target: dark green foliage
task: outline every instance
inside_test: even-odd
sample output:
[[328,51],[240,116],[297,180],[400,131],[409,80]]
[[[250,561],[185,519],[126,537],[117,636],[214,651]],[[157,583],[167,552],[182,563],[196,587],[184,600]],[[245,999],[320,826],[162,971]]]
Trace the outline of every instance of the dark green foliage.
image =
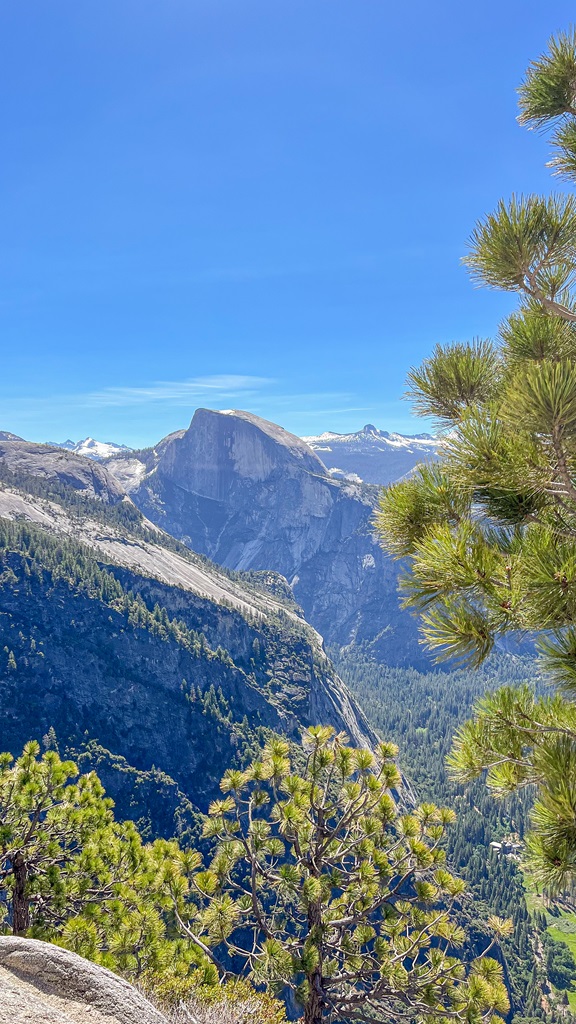
[[548,978],[557,989],[572,989],[576,978],[576,962],[570,950],[565,943],[557,941],[546,935],[545,947],[546,953],[546,967]]
[[0,893],[4,924],[15,934],[26,934],[31,928],[38,934],[60,933],[69,917],[82,911],[85,906],[108,900],[125,877],[137,871],[140,846],[138,834],[131,823],[120,825],[114,822],[111,803],[94,773],[79,777],[74,762],[61,760],[56,751],[48,751],[40,758],[39,744],[30,742],[16,761],[7,753],[0,754]]
[[[246,771],[228,770],[221,783],[223,798],[212,803],[204,834],[219,841],[211,869],[195,882],[214,896],[198,918],[208,941],[225,944],[231,954],[245,964],[254,980],[272,987],[289,986],[303,1007],[303,1024],[318,1024],[322,1021],[388,1020],[407,1013],[417,1022],[439,1014],[480,1022],[509,1009],[499,964],[480,955],[467,971],[453,953],[463,939],[452,913],[464,893],[463,883],[446,871],[442,839],[454,813],[428,803],[403,813],[392,796],[401,781],[393,760],[398,748],[385,742],[374,752],[347,747],[345,737],[319,725],[303,732],[303,766],[296,765],[287,742],[273,738]],[[493,917],[489,923],[494,934],[507,934],[511,924]],[[491,948],[494,941],[486,935],[481,955]]]
[[[439,659],[460,659],[477,666],[508,636],[535,635],[540,653],[540,668],[572,701],[576,686],[576,298],[574,292],[576,265],[576,200],[572,195],[515,197],[503,202],[475,228],[465,262],[481,284],[518,293],[522,305],[502,326],[500,348],[475,361],[476,345],[441,347],[409,378],[417,412],[435,413],[450,430],[442,442],[443,459],[434,482],[425,472],[395,486],[383,498],[378,523],[387,550],[409,559],[402,587],[406,605],[420,612],[422,641]],[[562,697],[535,701],[533,691],[504,689],[477,704],[474,720],[459,731],[450,767],[458,779],[469,780],[487,771],[488,784],[497,794],[532,785],[539,787],[527,847],[533,876],[556,890],[571,885],[576,874],[576,720],[573,704]],[[576,163],[576,32],[552,38],[547,52],[529,67],[521,92],[521,122],[551,129],[557,152],[555,167],[573,180]],[[446,494],[451,496],[452,514],[446,514]]]
[[[297,716],[308,714],[309,690],[316,676],[333,672],[326,660],[321,665],[305,631],[291,618],[272,617],[250,624],[240,613],[119,568],[101,564],[92,550],[68,537],[51,535],[26,523],[0,521],[0,696],[3,704],[0,744],[16,753],[31,736],[48,734],[52,726],[61,750],[85,751],[101,767],[98,744],[106,755],[106,786],[124,809],[140,820],[148,835],[195,835],[194,818],[178,793],[204,808],[214,794],[223,764],[248,755],[270,727],[297,729]],[[147,812],[140,790],[153,791],[152,770],[169,777],[172,784],[161,782]],[[127,760],[123,768],[118,761],[119,754]]]
[[[168,1005],[203,993],[231,974],[217,956],[222,943],[238,954],[247,935],[254,935],[244,955],[252,979],[272,990],[289,984],[303,1003],[305,1024],[332,1020],[336,1009],[342,1022],[362,1019],[368,1006],[371,1020],[388,1020],[390,1007],[409,1008],[413,1021],[433,1020],[438,1010],[480,1024],[509,1009],[500,965],[485,956],[493,941],[467,969],[452,952],[462,935],[450,912],[463,893],[463,884],[445,869],[441,839],[454,814],[425,803],[410,813],[400,813],[391,794],[399,782],[394,745],[382,743],[376,753],[348,748],[332,728],[315,727],[304,733],[303,756],[292,760],[288,742],[272,736],[258,758],[243,771],[229,769],[220,785],[226,797],[212,804],[203,834],[219,841],[210,869],[204,871],[200,854],[160,839],[146,846],[132,822],[118,823],[96,773],[78,775],[77,766],[50,749],[41,758],[38,744],[29,743],[18,760],[0,754],[0,893],[5,929],[56,941],[152,989]],[[264,999],[268,1020],[281,1021],[280,1007]],[[509,924],[494,917],[490,924],[493,934],[507,934]],[[58,742],[53,732],[45,738],[52,747]]]
[[150,531],[144,531],[144,518],[131,501],[121,501],[111,505],[89,496],[57,479],[51,479],[22,472],[11,470],[0,460],[0,482],[10,489],[19,490],[29,495],[55,502],[65,507],[72,514],[80,518],[92,518],[98,522],[116,525],[132,533],[142,530],[141,536],[150,536]]
[[476,341],[469,345],[456,344],[444,347],[436,346],[432,356],[419,367],[411,370],[408,376],[408,396],[412,401],[415,409],[420,415],[436,417],[440,422],[449,424],[469,407],[490,400],[497,390],[500,376],[500,361],[496,348],[488,341]]
[[[0,461],[0,485],[33,497],[44,499],[62,506],[71,517],[83,523],[87,520],[117,528],[121,533],[174,552],[193,564],[206,565],[214,571],[215,567],[206,556],[192,551],[186,545],[169,534],[150,526],[138,508],[128,499],[110,505],[84,494],[60,481],[11,470]],[[296,604],[287,585],[280,582],[282,578],[273,573],[240,573],[219,565],[216,570],[218,574],[230,580],[240,583],[243,589],[257,593],[267,592],[273,593],[277,601],[292,610]]]
[[[130,820],[134,821],[143,839],[147,841],[157,838],[176,839],[182,847],[195,846],[201,841],[202,825],[202,816],[172,778],[155,766],[148,770],[138,770],[120,755],[111,753],[94,740],[90,740],[77,747],[68,747],[64,753],[73,759],[81,773],[96,772],[106,791],[114,794],[115,817],[119,820]],[[58,745],[56,734],[52,727],[52,737],[44,737],[44,746],[51,744],[50,749],[56,749]]]
[[459,920],[466,932],[465,956],[477,954],[486,944],[485,920],[492,914],[513,920],[512,936],[501,939],[499,955],[503,963],[513,1014],[534,1014],[544,1020],[543,995],[546,989],[546,966],[537,957],[549,923],[546,914],[528,908],[523,876],[515,856],[500,856],[491,850],[490,844],[511,837],[524,841],[533,794],[527,789],[495,802],[479,780],[462,787],[449,777],[445,762],[455,731],[469,715],[473,704],[488,689],[492,691],[504,683],[517,686],[534,678],[534,660],[530,657],[493,656],[480,670],[436,671],[425,673],[379,665],[366,653],[351,650],[343,654],[331,652],[340,675],[358,697],[373,724],[400,747],[400,765],[416,789],[419,798],[454,807],[458,816],[446,836],[447,862],[467,883],[474,902],[464,902]]
[[57,941],[145,985],[182,986],[183,982],[204,984],[218,979],[202,950],[178,939],[172,925],[172,906],[166,879],[170,877],[172,864],[184,860],[193,871],[201,864],[199,854],[183,854],[176,844],[159,840],[146,847],[132,821],[121,823],[114,819],[112,804],[94,771],[80,776],[74,762],[61,760],[55,749],[41,755],[38,743],[29,742],[16,760],[6,753],[0,755],[0,931]]
[[30,578],[35,577],[41,582],[47,575],[52,588],[61,582],[92,600],[98,601],[121,614],[129,626],[145,630],[164,641],[173,640],[192,654],[227,662],[231,661],[224,651],[212,651],[205,645],[201,633],[191,630],[181,621],[169,618],[166,610],[157,605],[149,609],[140,596],[126,591],[110,569],[101,566],[92,550],[72,540],[52,536],[35,527],[0,519],[0,558],[6,567],[7,576],[0,576],[0,587],[8,585],[12,590],[19,582],[25,585]]
[[576,72],[576,31],[573,27],[569,32],[561,33],[549,40],[548,50],[537,59],[531,62],[519,90],[520,123],[531,127],[544,128],[552,124],[558,127],[556,119],[576,114],[575,94]]
[[490,287],[521,293],[527,297],[559,313],[565,307],[561,300],[564,290],[570,285],[570,272],[568,264],[571,259],[576,235],[576,202],[572,196],[542,196],[513,197],[509,202],[500,201],[495,212],[489,215],[475,228],[469,243],[469,252],[465,261],[477,281]]

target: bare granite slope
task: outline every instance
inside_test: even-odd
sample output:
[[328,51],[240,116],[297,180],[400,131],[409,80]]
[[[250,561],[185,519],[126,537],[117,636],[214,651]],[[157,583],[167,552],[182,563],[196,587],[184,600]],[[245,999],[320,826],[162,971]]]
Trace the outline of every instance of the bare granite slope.
[[108,970],[93,963],[68,950],[38,940],[0,935],[0,1024],[100,1024],[166,1024],[166,1019],[130,984]]
[[22,441],[0,439],[0,461],[10,472],[26,474],[48,480],[56,480],[87,496],[97,498],[108,504],[114,504],[122,500],[125,492],[119,483],[105,468],[91,460],[59,448]]
[[[376,737],[325,654],[321,636],[305,620],[284,580],[272,573],[246,575],[229,572],[184,547],[143,517],[127,497],[112,506],[92,496],[78,500],[72,486],[55,488],[39,463],[27,460],[24,475],[0,473],[0,702],[6,711],[0,724],[0,749],[16,752],[32,737],[40,739],[51,729],[72,749],[92,740],[142,773],[163,771],[196,807],[206,808],[224,768],[242,745],[264,727],[298,738],[301,726],[323,722],[347,733],[356,745],[372,745]],[[67,453],[74,471],[86,461]]]

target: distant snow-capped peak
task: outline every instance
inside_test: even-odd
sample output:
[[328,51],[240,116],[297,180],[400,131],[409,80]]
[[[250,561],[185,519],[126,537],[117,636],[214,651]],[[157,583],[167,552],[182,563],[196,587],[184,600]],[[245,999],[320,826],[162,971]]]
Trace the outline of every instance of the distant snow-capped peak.
[[418,463],[434,460],[440,443],[439,439],[427,433],[409,435],[381,430],[372,424],[366,424],[361,430],[347,434],[327,431],[315,436],[309,436],[302,438],[316,453],[332,475],[346,477],[353,473],[366,482],[382,485],[387,485],[399,479],[414,468]]
[[339,445],[355,444],[368,447],[377,446],[385,450],[387,446],[410,448],[425,448],[433,450],[438,446],[438,439],[429,433],[421,433],[413,435],[406,435],[396,432],[389,432],[380,429],[371,424],[367,424],[359,431],[346,434],[328,431],[316,436],[306,436],[302,438],[307,444],[316,449],[324,442]]
[[52,446],[61,448],[92,459],[98,461],[123,452],[128,452],[132,450],[128,446],[111,442],[102,442],[90,437],[84,439],[76,442],[69,439],[62,443],[54,442],[47,442]]
[[9,431],[0,431],[0,441],[21,441],[24,439],[19,436]]

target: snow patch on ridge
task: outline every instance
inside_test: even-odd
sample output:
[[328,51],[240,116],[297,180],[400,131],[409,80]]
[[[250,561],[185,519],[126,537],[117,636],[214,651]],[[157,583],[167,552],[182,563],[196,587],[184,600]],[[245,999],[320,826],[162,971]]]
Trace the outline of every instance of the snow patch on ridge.
[[329,431],[313,436],[308,436],[301,438],[321,459],[332,477],[343,479],[361,479],[368,483],[386,486],[402,478],[420,463],[435,460],[441,440],[427,433],[409,435],[381,430],[372,424],[366,424],[360,431],[345,434]]
[[84,439],[76,442],[69,439],[62,443],[54,442],[47,442],[50,446],[62,448],[73,453],[87,457],[97,461],[105,459],[123,452],[130,452],[132,449],[125,445],[112,442],[102,442],[90,437]]

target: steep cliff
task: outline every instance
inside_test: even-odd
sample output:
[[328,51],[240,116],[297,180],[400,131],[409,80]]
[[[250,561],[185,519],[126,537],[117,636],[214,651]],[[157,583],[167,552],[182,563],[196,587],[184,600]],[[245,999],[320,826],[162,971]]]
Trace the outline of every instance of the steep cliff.
[[237,570],[274,570],[286,577],[307,618],[330,644],[369,643],[374,654],[392,664],[419,664],[425,661],[417,642],[415,622],[398,608],[397,565],[384,555],[373,533],[372,518],[378,494],[377,487],[332,478],[314,451],[300,439],[277,426],[246,412],[222,413],[198,409],[188,430],[163,441],[156,449],[108,461],[105,466],[125,484],[135,502],[150,519],[191,547],[222,565]]
[[170,817],[186,812],[186,800],[205,810],[226,764],[243,754],[267,728],[296,738],[301,725],[323,721],[347,732],[356,743],[372,742],[374,735],[325,656],[320,639],[275,579],[255,580],[228,573],[197,556],[147,522],[129,501],[111,506],[96,498],[78,498],[76,492],[60,482],[11,472],[0,462],[0,699],[3,711],[0,727],[0,748],[17,752],[28,739],[56,733],[56,742],[105,761],[108,787],[121,798],[123,808],[138,798],[126,791],[130,771],[134,768],[133,787],[152,787],[155,770],[167,776],[166,808],[157,810],[154,830],[170,832]]

